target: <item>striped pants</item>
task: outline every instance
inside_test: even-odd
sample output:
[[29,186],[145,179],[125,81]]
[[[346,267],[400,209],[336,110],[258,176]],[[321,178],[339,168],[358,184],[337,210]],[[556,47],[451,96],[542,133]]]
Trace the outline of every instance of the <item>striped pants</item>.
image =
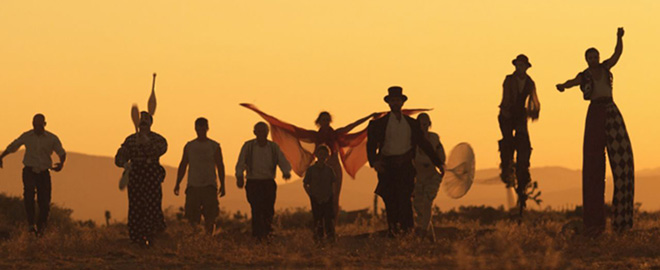
[[631,228],[633,224],[634,187],[634,166],[632,149],[629,137],[621,114],[617,107],[611,99],[599,99],[591,102],[586,119],[583,149],[583,206],[584,212],[583,216],[585,229],[588,233],[598,234],[605,229],[605,213],[604,200],[606,163],[605,162],[605,148],[607,152],[614,181],[614,190],[612,204],[613,215],[612,224],[614,230],[619,231]]

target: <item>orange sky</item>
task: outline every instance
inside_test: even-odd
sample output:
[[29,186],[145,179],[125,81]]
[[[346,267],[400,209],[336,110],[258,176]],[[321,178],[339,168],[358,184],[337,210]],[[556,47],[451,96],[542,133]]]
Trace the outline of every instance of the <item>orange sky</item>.
[[540,121],[529,125],[533,147],[532,166],[555,165],[580,169],[582,136],[587,105],[577,87],[558,94],[553,85],[571,78],[586,67],[582,52],[593,45],[601,50],[602,57],[610,57],[615,44],[616,27],[625,26],[624,53],[614,70],[614,97],[625,118],[632,140],[637,169],[658,167],[660,126],[654,124],[660,117],[660,82],[654,74],[660,55],[660,2],[650,0],[629,2],[615,1],[250,1],[54,1],[4,0],[0,12],[0,41],[1,149],[30,127],[31,118],[36,111],[46,114],[49,129],[61,137],[66,150],[112,157],[123,140],[133,129],[129,115],[130,104],[137,102],[145,109],[153,72],[158,72],[157,91],[159,105],[153,129],[166,137],[171,147],[162,162],[177,166],[184,143],[194,137],[193,120],[201,115],[210,119],[210,135],[222,144],[227,166],[232,169],[242,142],[251,138],[252,125],[261,118],[237,104],[247,101],[282,119],[311,129],[317,113],[325,109],[334,114],[336,128],[375,111],[388,110],[382,99],[389,85],[401,85],[409,98],[406,107],[432,107],[433,131],[437,131],[448,149],[465,140],[474,146],[479,169],[498,166],[497,140],[501,137],[496,120],[504,76],[514,70],[511,61],[518,53],[527,53],[533,66],[528,72],[536,81],[542,106]]

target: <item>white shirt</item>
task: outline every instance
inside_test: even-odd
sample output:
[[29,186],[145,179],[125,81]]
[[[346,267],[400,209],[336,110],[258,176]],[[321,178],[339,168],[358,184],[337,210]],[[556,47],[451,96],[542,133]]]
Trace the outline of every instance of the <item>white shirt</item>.
[[187,155],[189,163],[188,180],[187,187],[197,187],[212,186],[217,187],[216,176],[217,178],[215,163],[215,155],[220,149],[220,144],[210,139],[202,141],[196,139],[187,143],[184,150]]
[[10,153],[16,152],[24,144],[26,149],[23,161],[23,163],[26,167],[30,167],[37,171],[45,171],[53,166],[51,156],[54,151],[60,156],[62,156],[66,154],[58,137],[50,132],[46,131],[41,135],[37,135],[33,130],[23,133],[20,137],[15,140],[8,146],[6,151]]
[[[283,174],[290,174],[291,166],[276,143],[270,141],[269,140],[265,146],[260,146],[257,141],[255,139],[245,142],[242,148],[236,165],[236,177],[238,178],[243,177],[244,170],[247,170],[247,179],[274,179],[276,174],[276,166],[279,166]],[[277,157],[272,157],[274,153]],[[251,157],[251,161],[247,160]]]
[[381,153],[386,156],[393,156],[405,154],[407,152],[412,148],[411,141],[411,131],[410,126],[404,116],[402,114],[400,120],[392,113],[390,113],[387,126],[385,135],[384,144],[381,149]]

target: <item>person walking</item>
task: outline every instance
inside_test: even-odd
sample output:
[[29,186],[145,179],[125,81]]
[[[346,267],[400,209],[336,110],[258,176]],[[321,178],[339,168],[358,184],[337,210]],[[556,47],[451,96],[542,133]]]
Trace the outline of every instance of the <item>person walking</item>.
[[154,237],[165,230],[166,226],[162,209],[162,183],[165,177],[165,170],[160,163],[160,157],[167,152],[167,142],[165,138],[151,130],[153,119],[152,115],[143,111],[140,115],[138,132],[127,137],[115,155],[115,163],[118,167],[129,168],[128,195],[129,202],[128,225],[130,239],[139,245],[147,247],[153,244]]
[[[276,174],[276,167],[279,166],[285,180],[291,179],[291,166],[281,151],[277,144],[267,139],[269,131],[268,125],[264,122],[258,122],[254,127],[253,132],[257,138],[245,142],[241,149],[235,169],[235,174],[237,181],[237,186],[241,189],[245,185],[247,199],[251,206],[252,222],[252,235],[259,240],[267,239],[271,235],[272,229],[272,222],[274,214],[274,207],[276,196],[277,185],[274,179]],[[243,175],[246,170],[248,175]]]
[[[531,180],[529,169],[531,153],[531,146],[527,123],[530,118],[533,122],[539,118],[540,104],[536,90],[535,83],[526,72],[531,66],[528,57],[521,53],[511,62],[515,67],[515,71],[506,77],[503,84],[503,93],[498,120],[503,139],[499,140],[501,178],[508,188],[514,187],[518,196],[518,206],[521,212],[526,207],[527,195],[527,188]],[[516,156],[514,163],[514,152]]]
[[[24,133],[11,143],[0,156],[0,168],[3,167],[2,159],[6,156],[17,151],[23,144],[26,148],[23,160],[24,167],[22,174],[24,189],[24,202],[29,229],[33,233],[38,236],[42,236],[46,228],[50,209],[52,187],[51,182],[50,170],[58,172],[63,169],[66,158],[66,153],[62,146],[61,142],[57,136],[49,131],[45,130],[46,123],[44,114],[35,114],[32,121],[33,129]],[[51,157],[53,151],[58,155],[60,162],[53,165]],[[35,222],[35,193],[36,193],[38,209],[38,216]]]
[[[180,184],[189,166],[187,186],[185,192],[186,196],[185,205],[185,215],[191,224],[199,224],[201,220],[201,216],[204,216],[204,225],[206,233],[212,235],[215,229],[215,222],[219,212],[219,207],[218,196],[222,197],[225,196],[225,171],[220,144],[208,137],[209,124],[206,118],[201,117],[195,120],[195,130],[197,134],[197,138],[187,143],[184,148],[183,152],[183,156],[178,168],[177,180],[174,189],[174,194],[178,197],[180,190]],[[220,185],[219,190],[216,179],[219,179]]]
[[[413,204],[416,215],[416,230],[421,238],[426,237],[429,231],[433,232],[431,219],[433,202],[437,195],[442,180],[442,176],[433,164],[430,158],[422,150],[417,148],[414,161],[416,174],[415,181],[415,185],[413,193]],[[431,144],[434,150],[434,154],[438,157],[443,165],[445,164],[446,156],[443,145],[440,141],[439,135],[433,132],[429,131],[431,124],[430,116],[426,113],[420,113],[417,117],[420,127],[423,132],[424,136]]]
[[315,152],[318,161],[308,168],[303,179],[303,185],[306,192],[310,198],[311,207],[314,221],[314,239],[318,244],[326,238],[331,241],[335,241],[335,220],[336,216],[333,207],[332,197],[338,188],[336,176],[333,169],[326,163],[330,154],[330,148],[324,145],[320,145]]
[[375,191],[384,201],[387,215],[388,227],[388,236],[393,237],[401,233],[409,233],[414,227],[412,203],[411,199],[414,188],[415,169],[413,163],[417,147],[424,151],[434,165],[444,174],[442,162],[429,142],[425,137],[418,121],[402,113],[402,106],[408,98],[402,92],[402,88],[398,86],[393,86],[388,89],[388,94],[384,99],[390,107],[390,112],[378,119],[370,121],[367,130],[367,155],[370,166],[377,171],[378,183]]

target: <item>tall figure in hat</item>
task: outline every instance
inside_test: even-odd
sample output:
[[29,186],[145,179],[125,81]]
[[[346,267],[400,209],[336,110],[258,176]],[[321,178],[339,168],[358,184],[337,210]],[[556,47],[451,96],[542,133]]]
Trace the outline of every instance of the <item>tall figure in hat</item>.
[[370,121],[367,130],[367,154],[369,165],[377,171],[378,183],[375,192],[383,199],[386,208],[389,236],[394,236],[401,232],[406,233],[414,227],[412,204],[411,199],[415,184],[415,176],[416,172],[413,163],[416,148],[419,147],[430,159],[433,165],[439,169],[444,174],[442,163],[434,148],[425,137],[418,121],[402,113],[402,107],[407,98],[402,92],[402,88],[398,86],[393,86],[388,89],[388,94],[384,99],[389,104],[390,112],[378,119]]
[[613,87],[613,76],[610,70],[618,62],[623,50],[622,39],[624,32],[623,28],[618,28],[617,35],[617,41],[614,53],[608,60],[600,62],[598,49],[592,48],[586,49],[585,56],[588,67],[574,78],[556,86],[561,93],[567,88],[579,85],[583,93],[583,98],[590,101],[586,119],[583,149],[583,190],[584,224],[587,232],[597,236],[605,229],[604,189],[605,187],[605,148],[608,155],[614,181],[614,191],[612,205],[614,213],[612,221],[613,228],[618,231],[631,228],[633,224],[634,186],[634,166],[632,149],[629,136],[621,114],[612,97]]
[[[21,146],[25,146],[25,152],[23,162],[24,166],[22,174],[24,189],[24,201],[29,230],[39,236],[42,235],[46,226],[49,213],[51,198],[51,183],[50,170],[58,172],[62,170],[66,157],[66,153],[58,137],[52,133],[45,130],[46,123],[44,114],[35,114],[32,121],[33,129],[24,133],[10,144],[0,156],[0,169],[3,165],[2,159],[7,155],[16,152]],[[54,151],[58,156],[61,161],[53,166],[51,156]],[[35,190],[36,192],[37,201],[39,212],[35,225]]]
[[[525,207],[527,198],[527,185],[531,182],[529,170],[530,165],[531,145],[527,125],[529,118],[533,121],[539,119],[540,103],[536,91],[535,83],[532,79],[526,72],[531,66],[527,56],[520,54],[511,62],[515,67],[515,71],[511,74],[506,76],[503,85],[503,92],[498,119],[500,128],[503,138],[499,141],[499,145],[501,162],[501,180],[509,187],[515,187],[518,198],[518,204],[521,210]],[[516,159],[514,163],[514,152],[516,155]]]
[[162,207],[162,183],[165,177],[165,170],[161,165],[159,159],[167,150],[167,141],[160,135],[150,130],[153,122],[152,114],[142,111],[139,118],[139,131],[127,137],[115,156],[115,164],[120,167],[130,166],[128,189],[129,206],[128,221],[129,236],[132,241],[143,246],[150,246],[156,233],[164,231],[166,227]]

